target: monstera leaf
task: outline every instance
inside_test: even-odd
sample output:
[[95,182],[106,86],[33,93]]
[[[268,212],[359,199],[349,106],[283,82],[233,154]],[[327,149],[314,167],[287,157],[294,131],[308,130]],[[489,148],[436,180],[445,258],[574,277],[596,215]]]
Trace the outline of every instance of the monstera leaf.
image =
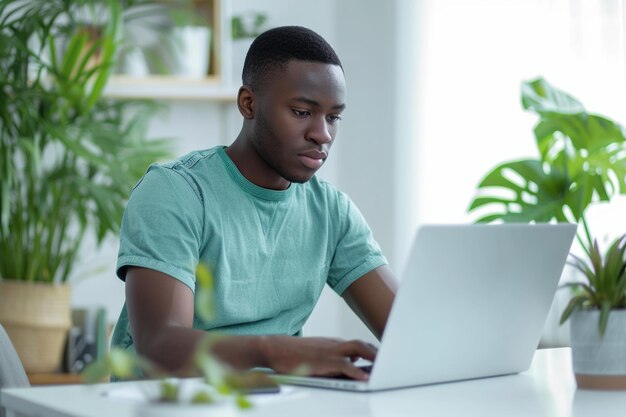
[[571,96],[553,87],[542,78],[522,84],[522,104],[524,109],[536,112],[541,117],[534,130],[539,158],[504,163],[492,169],[478,185],[478,194],[469,206],[469,211],[482,210],[478,222],[490,222],[498,220],[506,222],[547,222],[552,220],[577,222],[583,219],[586,208],[594,201],[609,201],[615,194],[626,194],[626,135],[622,126],[604,117],[588,113],[580,102]]
[[486,206],[498,207],[497,211],[486,215],[478,220],[478,222],[489,222],[495,220],[501,220],[505,222],[547,222],[554,218],[565,221],[566,216],[562,209],[567,203],[568,189],[571,183],[563,172],[556,169],[546,172],[540,161],[528,159],[510,162],[502,164],[493,169],[479,184],[479,188],[486,191],[492,190],[492,195],[482,195],[475,198],[470,207],[470,211]]

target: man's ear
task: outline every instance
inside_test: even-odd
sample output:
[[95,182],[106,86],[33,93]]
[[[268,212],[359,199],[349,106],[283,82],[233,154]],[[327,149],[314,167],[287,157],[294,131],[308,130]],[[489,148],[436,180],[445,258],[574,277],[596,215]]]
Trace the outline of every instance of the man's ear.
[[254,119],[255,96],[254,92],[250,86],[243,85],[239,88],[237,99],[237,104],[241,115],[246,119]]

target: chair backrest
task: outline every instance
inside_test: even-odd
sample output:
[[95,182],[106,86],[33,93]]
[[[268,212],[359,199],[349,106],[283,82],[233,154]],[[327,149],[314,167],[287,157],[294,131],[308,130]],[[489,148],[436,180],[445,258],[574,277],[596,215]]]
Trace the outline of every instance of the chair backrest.
[[[6,388],[29,387],[30,385],[21,361],[18,356],[8,335],[0,323],[0,389]],[[0,417],[4,417],[5,413],[4,407],[0,406]]]

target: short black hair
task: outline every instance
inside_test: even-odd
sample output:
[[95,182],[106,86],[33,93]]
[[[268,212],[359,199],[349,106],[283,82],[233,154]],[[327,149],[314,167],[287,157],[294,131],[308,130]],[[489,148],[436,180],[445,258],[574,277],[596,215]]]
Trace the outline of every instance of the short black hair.
[[243,84],[257,89],[259,81],[272,72],[283,71],[290,60],[298,60],[325,63],[339,66],[343,69],[342,65],[335,51],[320,35],[310,29],[299,26],[284,26],[268,30],[259,35],[252,43],[245,58],[242,75]]

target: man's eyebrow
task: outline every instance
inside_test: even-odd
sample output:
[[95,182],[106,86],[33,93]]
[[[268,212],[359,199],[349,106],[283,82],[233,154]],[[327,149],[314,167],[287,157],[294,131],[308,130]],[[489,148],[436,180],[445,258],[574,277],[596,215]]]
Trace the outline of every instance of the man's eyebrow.
[[[305,97],[300,96],[302,97],[297,97],[292,100],[302,102],[304,103],[313,106],[319,107],[320,105],[318,102],[312,99]],[[337,104],[332,107],[333,110],[338,110],[340,111],[345,109],[346,105],[344,104]]]

